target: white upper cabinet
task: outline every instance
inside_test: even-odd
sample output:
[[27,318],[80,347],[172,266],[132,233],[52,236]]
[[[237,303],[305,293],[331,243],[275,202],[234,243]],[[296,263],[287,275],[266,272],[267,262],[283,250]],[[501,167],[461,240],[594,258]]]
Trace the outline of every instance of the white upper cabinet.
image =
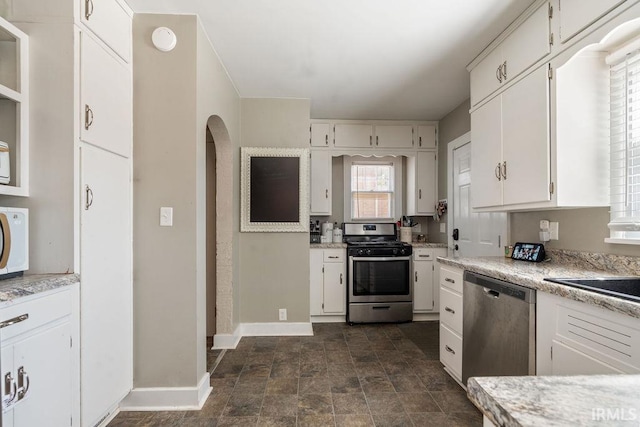
[[559,0],[559,18],[560,22],[559,35],[561,43],[565,43],[597,20],[602,16],[626,0]]
[[314,150],[311,151],[310,172],[310,185],[311,189],[310,196],[310,215],[331,215],[332,195],[331,187],[332,185],[332,159],[330,151],[324,150]]
[[310,145],[313,147],[328,147],[331,142],[332,144],[332,127],[330,123],[313,123],[310,127]]
[[549,54],[551,46],[550,41],[549,4],[545,2],[537,7],[528,18],[521,23],[497,46],[483,59],[475,65],[471,72],[471,106],[476,105],[498,89],[520,75],[525,70]]
[[335,124],[335,131],[334,135],[335,141],[335,147],[350,148],[354,148],[373,147],[373,126],[370,124]]
[[437,146],[437,129],[435,125],[417,125],[418,142],[417,147],[419,150],[420,148],[435,149]]
[[473,167],[471,169],[471,181],[473,185],[473,190],[471,194],[472,206],[476,208],[479,207],[498,206],[502,204],[502,180],[501,176],[502,160],[502,97],[499,95],[490,101],[471,113],[471,146]]
[[132,29],[132,21],[126,10],[115,0],[78,0],[81,4],[80,12],[81,14],[80,21],[89,28],[124,60],[129,63],[131,59]]
[[435,151],[418,151],[415,157],[407,157],[407,203],[406,214],[411,216],[426,215],[433,215],[435,212],[435,207],[437,196],[437,156]]
[[131,156],[132,127],[131,70],[104,48],[87,33],[81,33],[81,109],[80,132],[82,140],[126,157]]
[[375,125],[375,146],[383,148],[412,148],[414,145],[414,133],[413,126],[409,125]]

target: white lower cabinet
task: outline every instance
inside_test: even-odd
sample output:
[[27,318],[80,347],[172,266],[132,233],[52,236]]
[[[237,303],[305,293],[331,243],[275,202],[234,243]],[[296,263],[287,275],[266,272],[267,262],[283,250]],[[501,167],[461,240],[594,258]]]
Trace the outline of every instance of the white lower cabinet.
[[440,358],[441,363],[445,366],[445,370],[455,379],[461,383],[462,378],[462,365],[463,333],[462,327],[463,323],[462,299],[463,285],[463,271],[459,269],[445,265],[439,264],[436,270],[439,270],[440,305],[440,342],[439,346]]
[[585,303],[541,292],[537,292],[537,336],[536,365],[537,375],[579,375],[624,373],[629,374],[640,374],[640,319],[613,312]]
[[435,266],[435,260],[437,256],[446,256],[446,249],[418,248],[413,248],[413,301],[414,299],[413,311],[417,313],[425,313],[438,312],[439,308],[439,286],[437,278],[438,272]]
[[2,399],[3,411],[1,424],[5,427],[16,426],[20,427],[43,426],[71,426],[73,410],[72,362],[74,349],[72,339],[72,299],[77,293],[77,286],[74,285],[64,289],[42,293],[23,302],[15,301],[0,306],[1,337]]
[[346,313],[346,292],[347,287],[346,278],[346,265],[345,261],[346,249],[310,249],[310,312],[311,316],[344,316]]

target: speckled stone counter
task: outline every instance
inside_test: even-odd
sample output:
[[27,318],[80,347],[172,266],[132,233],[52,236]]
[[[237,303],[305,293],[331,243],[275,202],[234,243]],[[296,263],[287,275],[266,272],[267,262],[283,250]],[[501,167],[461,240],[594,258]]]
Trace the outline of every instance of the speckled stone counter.
[[503,426],[640,426],[640,375],[597,375],[599,376],[487,377],[469,378],[467,389],[469,398],[495,425]]
[[416,242],[412,242],[411,244],[413,248],[443,248],[447,249],[447,244],[445,243],[434,243]]
[[79,276],[75,274],[47,274],[43,275],[29,275],[0,281],[0,303],[14,300],[18,298],[32,295],[66,286],[72,285],[79,282]]
[[554,252],[552,260],[539,263],[524,262],[502,257],[486,257],[464,258],[438,257],[440,263],[476,273],[485,275],[545,292],[583,302],[626,315],[640,318],[640,304],[634,302],[545,281],[544,278],[608,277],[618,276],[639,275],[640,269],[634,271],[636,259],[632,257],[617,257],[619,264],[608,258],[609,263],[595,265],[591,263],[584,264],[584,260],[563,255]]
[[311,249],[346,249],[347,245],[346,243],[311,243],[310,246]]

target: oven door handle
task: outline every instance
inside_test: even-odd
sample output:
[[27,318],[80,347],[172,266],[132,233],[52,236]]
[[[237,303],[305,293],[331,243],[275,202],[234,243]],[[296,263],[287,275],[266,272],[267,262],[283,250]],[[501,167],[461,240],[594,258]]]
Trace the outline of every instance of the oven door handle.
[[411,261],[412,257],[410,256],[388,257],[356,257],[350,256],[349,258],[350,262],[357,261]]

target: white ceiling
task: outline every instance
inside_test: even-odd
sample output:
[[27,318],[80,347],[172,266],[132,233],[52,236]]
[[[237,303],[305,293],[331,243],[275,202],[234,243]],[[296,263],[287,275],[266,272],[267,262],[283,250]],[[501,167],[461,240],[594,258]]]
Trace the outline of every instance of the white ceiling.
[[202,0],[126,0],[136,13],[198,13],[215,48],[242,97],[270,97],[311,98],[311,118],[439,120],[469,97],[469,78],[466,65],[533,1],[531,0]]

